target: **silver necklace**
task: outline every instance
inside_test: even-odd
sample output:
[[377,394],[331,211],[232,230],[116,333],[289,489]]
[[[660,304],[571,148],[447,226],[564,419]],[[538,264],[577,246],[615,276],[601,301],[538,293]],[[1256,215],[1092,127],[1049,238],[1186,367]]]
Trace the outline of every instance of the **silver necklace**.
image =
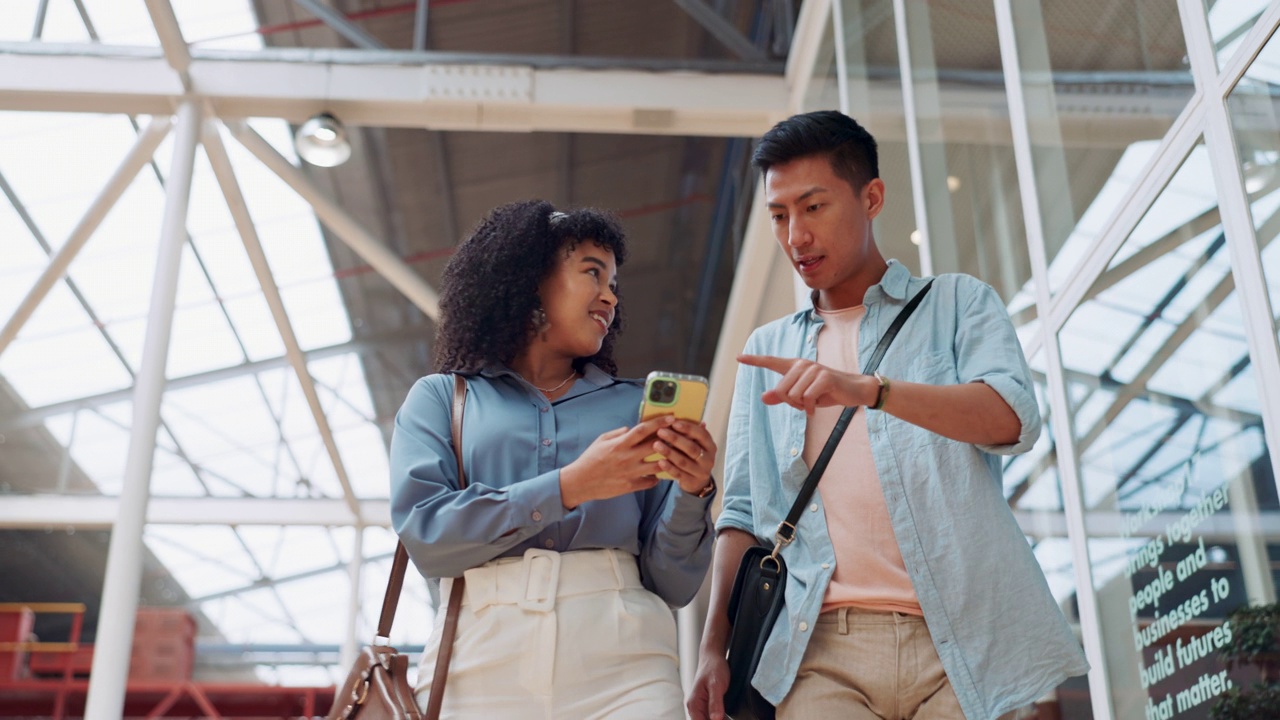
[[534,387],[545,394],[550,394],[560,389],[573,378],[577,375],[577,371],[573,370],[565,379],[555,386],[549,389],[536,386]]

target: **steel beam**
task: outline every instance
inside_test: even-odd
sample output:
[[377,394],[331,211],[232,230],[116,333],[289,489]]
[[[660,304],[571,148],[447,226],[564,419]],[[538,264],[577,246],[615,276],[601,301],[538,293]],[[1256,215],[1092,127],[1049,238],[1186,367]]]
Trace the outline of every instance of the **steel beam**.
[[417,6],[415,12],[413,39],[413,50],[418,51],[425,51],[427,47],[428,31],[429,0],[417,0]]
[[[341,499],[207,498],[153,498],[148,507],[147,518],[148,525],[247,525],[301,527],[305,526],[352,527],[352,516]],[[39,530],[110,530],[119,506],[119,499],[103,496],[10,495],[0,505],[0,529]],[[1067,537],[1067,521],[1061,511],[1015,510],[1014,514],[1025,535],[1037,539]],[[1090,538],[1124,538],[1125,511],[1095,511],[1086,514]],[[1206,542],[1235,545],[1239,526],[1228,514],[1218,513],[1205,519],[1196,532],[1203,530]],[[373,521],[365,527],[390,527],[389,500],[360,500],[363,516]],[[1263,538],[1280,540],[1280,511],[1263,509],[1257,517],[1256,532]],[[1133,536],[1141,537],[1185,516],[1185,510],[1167,512],[1155,517]],[[253,589],[262,585],[290,581],[291,576],[262,582],[196,599],[202,602]],[[344,563],[299,574],[299,579],[329,572],[339,572],[349,567]],[[375,555],[366,562],[385,558]]]
[[192,60],[189,47],[184,37],[169,0],[144,0],[168,64],[178,75],[181,82],[186,89],[190,87],[189,71]]
[[49,264],[0,331],[0,354],[2,354],[53,287],[63,276],[81,249],[142,168],[149,160],[167,133],[172,123],[168,115],[153,119],[74,228],[67,240],[51,259]]
[[[776,122],[787,103],[786,83],[780,75],[676,69],[622,68],[583,59],[563,59],[560,66],[542,66],[536,58],[351,51],[304,51],[291,53],[265,50],[248,53],[202,51],[190,63],[191,92],[204,99],[220,118],[279,117],[298,124],[320,111],[331,111],[350,126],[411,127],[442,130],[547,131],[710,136],[755,136]],[[84,45],[45,47],[31,43],[0,43],[0,110],[169,114],[187,91],[164,60],[149,49]]]
[[823,34],[829,30],[828,23],[832,13],[831,6],[832,0],[806,0],[801,6],[787,62],[785,75],[788,98],[786,106],[792,112],[800,112],[812,78],[819,53],[823,43]]
[[[355,519],[345,501],[339,498],[168,497],[151,498],[146,510],[146,522],[150,525],[232,525],[353,527]],[[6,495],[0,506],[0,528],[34,530],[110,530],[120,512],[121,502],[118,497],[102,496],[37,494],[33,495]],[[385,499],[361,499],[359,516],[367,521],[367,526],[390,527],[389,501]]]
[[[49,418],[77,412],[82,409],[90,409],[128,400],[134,391],[131,387],[30,409],[0,421],[0,434],[37,426]],[[312,349],[304,353],[307,360],[312,361],[353,353],[370,352],[382,347],[417,343],[424,337],[430,337],[434,328],[425,324],[418,324],[339,344]],[[208,384],[253,374],[289,367],[287,356],[279,356],[166,380],[165,392]]]
[[726,48],[742,60],[764,61],[766,57],[763,51],[758,48],[733,25],[714,8],[706,4],[705,0],[673,0],[676,4]]
[[42,39],[47,13],[49,0],[39,0],[36,13],[32,34],[32,40],[38,40]]
[[344,209],[321,191],[301,172],[244,122],[231,121],[226,124],[232,135],[263,163],[312,206],[318,218],[341,240],[433,321],[438,321],[440,315],[438,294],[428,283],[383,243],[366,230]]
[[[786,80],[776,74],[714,71],[655,64],[608,63],[591,58],[552,58],[414,53],[272,49],[252,52],[197,51],[192,63],[193,88],[220,118],[277,117],[299,124],[323,109],[336,113],[348,126],[407,127],[442,130],[519,132],[532,131],[732,137],[756,137],[800,104],[812,77],[789,69]],[[125,113],[168,115],[185,91],[163,59],[152,49],[102,46],[0,43],[0,110]],[[1142,95],[1124,92],[1124,82],[1098,77],[1099,89],[1058,95],[1063,145],[1123,148],[1136,141],[1160,137],[1184,106],[1181,94],[1148,93],[1149,84],[1131,85],[1144,91]],[[1004,94],[994,76],[952,78],[939,72],[944,131],[949,141],[989,143],[1006,136],[1007,115],[992,110],[1004,106]],[[894,78],[867,82],[868,121],[885,128],[877,136],[884,143],[904,140],[894,128],[903,125],[901,85]],[[813,28],[812,0],[804,5],[792,58],[814,53],[828,24]]]
[[331,29],[358,47],[369,50],[382,50],[386,47],[373,36],[357,26],[341,13],[323,4],[317,0],[294,0],[296,4],[300,5]]
[[205,124],[203,139],[206,153],[245,249],[286,350],[286,355],[302,390],[349,507],[358,521],[360,510],[345,466],[307,366],[305,356],[299,344],[260,241],[230,161],[215,122],[210,120]]

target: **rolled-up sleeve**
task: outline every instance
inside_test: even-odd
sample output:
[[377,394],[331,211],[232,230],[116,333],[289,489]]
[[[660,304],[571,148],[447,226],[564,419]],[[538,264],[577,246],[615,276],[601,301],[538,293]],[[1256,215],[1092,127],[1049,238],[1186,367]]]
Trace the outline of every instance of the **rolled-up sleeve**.
[[1013,455],[1025,452],[1034,445],[1041,431],[1041,419],[1028,366],[1006,308],[993,288],[975,279],[967,278],[969,299],[958,321],[956,340],[957,368],[960,382],[982,382],[996,391],[1017,416],[1021,425],[1018,441],[1007,445],[975,445],[981,451],[998,455]]
[[[722,507],[716,522],[716,530],[737,529],[755,535],[751,493],[750,460],[751,439],[750,434],[752,406],[764,391],[758,384],[759,375],[752,367],[738,364],[723,455],[725,472]],[[756,335],[754,332],[746,344],[745,353],[754,355]]]
[[467,489],[459,490],[459,474],[451,439],[452,382],[448,375],[423,378],[415,384],[396,417],[389,457],[391,477],[390,501],[393,526],[420,572],[427,577],[459,577],[467,569],[480,566],[561,519],[565,512],[561,499],[558,469],[499,488],[486,484],[483,477],[470,477]]

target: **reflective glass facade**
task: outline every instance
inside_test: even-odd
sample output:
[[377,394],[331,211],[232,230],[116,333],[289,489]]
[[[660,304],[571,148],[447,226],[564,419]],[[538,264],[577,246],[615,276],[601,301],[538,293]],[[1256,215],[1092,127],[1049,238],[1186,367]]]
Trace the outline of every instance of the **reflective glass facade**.
[[[1270,243],[1280,231],[1280,121],[1276,112],[1278,43],[1268,39],[1280,20],[1276,4],[1165,1],[1056,3],[1010,0],[983,3],[841,0],[833,13],[850,59],[841,70],[843,108],[894,143],[893,129],[906,129],[909,183],[915,194],[911,230],[924,231],[921,265],[935,272],[959,270],[986,280],[1005,298],[1037,380],[1047,430],[1036,448],[1006,465],[1005,492],[1067,617],[1076,623],[1094,671],[1057,689],[1054,703],[1063,718],[1204,718],[1231,693],[1248,692],[1259,670],[1246,662],[1229,669],[1218,656],[1241,639],[1237,608],[1277,601],[1273,553],[1280,542],[1275,461],[1280,455],[1280,392],[1275,309],[1280,288],[1280,250]],[[890,256],[901,231],[892,217],[880,223],[876,235]],[[879,18],[885,25],[849,23],[850,16]],[[881,166],[891,193],[902,183]]]

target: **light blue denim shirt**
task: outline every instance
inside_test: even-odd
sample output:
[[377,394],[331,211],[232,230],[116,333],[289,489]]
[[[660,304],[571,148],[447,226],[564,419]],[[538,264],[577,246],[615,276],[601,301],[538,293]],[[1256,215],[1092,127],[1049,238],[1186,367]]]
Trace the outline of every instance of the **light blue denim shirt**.
[[584,503],[571,511],[564,508],[560,492],[560,469],[578,458],[602,432],[636,423],[643,389],[638,381],[617,380],[590,364],[566,395],[552,402],[515,372],[499,367],[467,378],[469,390],[463,417],[462,448],[469,486],[460,492],[451,436],[453,378],[445,373],[424,377],[414,385],[396,418],[390,451],[392,523],[418,569],[428,580],[456,576],[497,557],[519,556],[532,547],[564,552],[585,549],[621,549],[637,556],[643,585],[673,606],[685,605],[699,589],[710,561],[713,535],[709,517],[710,497],[701,499],[684,492],[672,481],[663,481],[650,490]]
[[[879,368],[888,379],[942,385],[982,381],[998,392],[1019,417],[1023,430],[1013,446],[984,446],[955,442],[883,413],[865,409],[873,456],[901,554],[944,667],[967,719],[991,718],[1031,702],[1069,677],[1088,672],[1083,652],[1055,601],[1028,543],[1003,496],[999,456],[1026,452],[1040,435],[1040,419],[1028,368],[1005,308],[993,289],[968,275],[950,274],[937,277],[931,290],[898,335]],[[716,527],[743,529],[769,545],[809,471],[803,459],[806,415],[786,405],[765,406],[759,396],[778,382],[779,375],[760,368],[739,365],[725,451],[724,503]],[[804,512],[793,543],[783,550],[789,571],[784,610],[768,640],[753,684],[769,700],[778,704],[792,688],[836,561],[823,512]],[[866,313],[860,325],[858,357],[868,358],[900,309],[925,283],[891,260],[885,276],[865,294]],[[746,353],[816,359],[816,337],[824,321],[809,309],[773,322],[755,331],[747,342]],[[842,481],[834,466],[819,483],[814,502],[821,508],[823,485]]]

